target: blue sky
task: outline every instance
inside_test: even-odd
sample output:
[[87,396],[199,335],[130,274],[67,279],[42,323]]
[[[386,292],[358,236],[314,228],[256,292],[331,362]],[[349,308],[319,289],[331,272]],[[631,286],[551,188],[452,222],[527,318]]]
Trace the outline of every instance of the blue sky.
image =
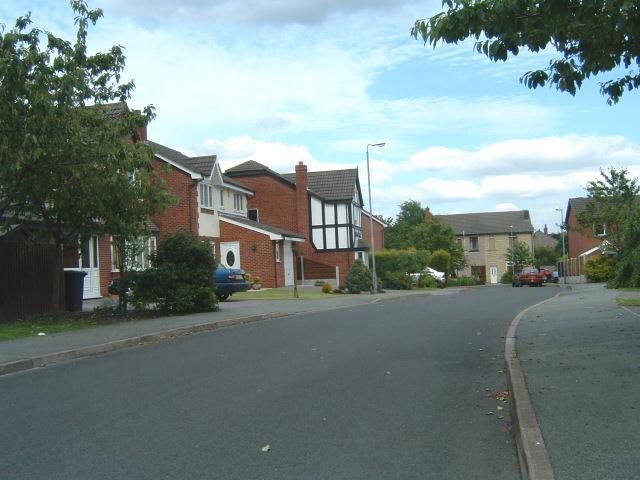
[[[518,82],[525,71],[546,65],[555,53],[525,54],[498,65],[473,52],[471,43],[430,48],[408,35],[414,21],[440,11],[440,2],[389,0],[327,0],[319,3],[300,0],[137,0],[103,0],[89,5],[102,8],[106,16],[90,31],[89,42],[92,50],[105,50],[115,43],[124,46],[127,57],[126,77],[137,82],[131,105],[136,108],[153,103],[158,116],[149,129],[149,139],[191,154],[217,154],[225,169],[247,159],[254,159],[280,172],[290,172],[298,161],[304,161],[311,170],[359,167],[366,197],[365,145],[386,140],[385,148],[371,150],[373,209],[385,216],[395,216],[402,201],[413,198],[440,214],[529,208],[535,227],[557,231],[559,212],[571,197],[584,195],[585,182],[598,176],[599,167],[627,167],[634,176],[640,175],[640,133],[637,119],[640,97],[636,92],[624,97],[619,104],[610,108],[598,91],[598,78],[587,83],[575,98],[548,88],[528,90]],[[73,15],[65,0],[22,0],[0,3],[0,22],[11,27],[17,17],[31,10],[34,24],[71,40],[74,34]]]

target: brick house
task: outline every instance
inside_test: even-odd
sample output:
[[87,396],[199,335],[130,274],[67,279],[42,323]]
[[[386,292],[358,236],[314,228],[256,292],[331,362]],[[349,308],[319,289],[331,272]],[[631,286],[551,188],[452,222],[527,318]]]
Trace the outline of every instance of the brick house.
[[306,241],[297,245],[297,254],[299,258],[298,279],[307,282],[317,279],[333,280],[344,285],[346,274],[357,258],[367,263],[371,235],[370,224],[373,220],[375,249],[380,250],[384,245],[384,223],[363,210],[363,201],[357,169],[310,172],[302,162],[296,165],[295,173],[280,174],[257,162],[250,160],[227,170],[224,175],[256,193],[248,201],[248,218],[294,232],[303,237]]
[[183,229],[194,232],[201,238],[210,242],[214,254],[221,264],[230,268],[241,268],[255,276],[259,276],[264,287],[273,287],[285,286],[294,284],[294,270],[293,257],[294,245],[304,241],[302,236],[283,228],[248,218],[248,202],[254,195],[254,191],[240,184],[222,173],[216,155],[189,157],[180,152],[150,141],[149,144],[155,153],[154,164],[178,201],[161,215],[156,215],[151,219],[159,228],[159,237]]
[[578,214],[585,211],[591,199],[584,197],[579,197],[575,198],[570,198],[568,202],[565,218],[565,223],[567,231],[568,253],[568,258],[577,258],[586,252],[590,252],[601,245],[606,239],[607,230],[605,225],[594,225],[590,228],[583,228],[579,223],[577,219]]
[[478,275],[490,284],[498,284],[502,276],[510,267],[507,258],[507,251],[514,242],[524,242],[531,250],[533,245],[533,228],[528,209],[519,211],[472,213],[433,216],[452,227],[458,241],[463,247],[468,265],[460,274],[465,275]]

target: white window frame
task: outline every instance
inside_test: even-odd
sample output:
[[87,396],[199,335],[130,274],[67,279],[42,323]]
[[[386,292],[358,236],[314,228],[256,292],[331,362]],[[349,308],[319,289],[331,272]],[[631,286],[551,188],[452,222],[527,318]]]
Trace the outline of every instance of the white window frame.
[[[138,255],[130,267],[130,270],[143,270],[150,267],[150,255],[157,249],[157,239],[153,234],[148,237],[140,237],[138,241],[145,242],[145,247]],[[120,272],[116,262],[116,254],[113,243],[113,237],[110,237],[111,270],[113,272]]]
[[208,184],[204,183],[200,183],[200,201],[201,207],[208,208],[213,208],[213,195],[212,186]]
[[243,205],[244,204],[243,199],[244,195],[239,193],[234,193],[234,210],[238,211],[242,211],[244,210]]
[[280,246],[280,242],[276,241],[275,244],[275,259],[276,263],[280,263],[281,261]]

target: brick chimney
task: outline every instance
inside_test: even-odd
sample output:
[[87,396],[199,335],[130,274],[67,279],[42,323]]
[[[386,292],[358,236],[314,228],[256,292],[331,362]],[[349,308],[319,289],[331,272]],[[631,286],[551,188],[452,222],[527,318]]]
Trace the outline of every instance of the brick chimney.
[[430,210],[429,207],[425,207],[424,212],[424,218],[426,223],[430,222],[433,218],[433,215]]
[[546,223],[544,226],[544,234],[548,234],[548,230],[547,225]]
[[309,239],[309,224],[310,220],[309,213],[309,202],[307,190],[308,181],[307,168],[301,160],[295,167],[296,181],[296,218],[297,232],[305,236],[305,238]]

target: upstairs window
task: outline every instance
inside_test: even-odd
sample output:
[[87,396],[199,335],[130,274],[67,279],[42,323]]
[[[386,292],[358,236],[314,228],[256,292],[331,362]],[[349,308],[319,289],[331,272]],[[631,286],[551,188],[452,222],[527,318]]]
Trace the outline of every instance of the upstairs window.
[[479,246],[478,237],[476,236],[471,236],[473,237],[469,237],[470,252],[471,251],[479,251]]
[[496,240],[494,236],[490,236],[492,237],[489,237],[488,246],[488,250],[491,251],[495,251],[496,249]]
[[225,192],[224,189],[221,189],[220,192],[220,206],[223,207],[224,207],[224,196]]
[[234,209],[238,211],[242,211],[243,209],[243,194],[234,193]]
[[258,209],[248,209],[247,211],[247,215],[249,219],[254,221],[259,222],[259,216]]
[[602,223],[600,224],[595,224],[593,229],[594,231],[594,235],[597,236],[606,236],[607,234],[606,224]]
[[213,205],[212,190],[212,186],[201,182],[199,186],[200,190],[200,203],[202,207],[211,208]]

